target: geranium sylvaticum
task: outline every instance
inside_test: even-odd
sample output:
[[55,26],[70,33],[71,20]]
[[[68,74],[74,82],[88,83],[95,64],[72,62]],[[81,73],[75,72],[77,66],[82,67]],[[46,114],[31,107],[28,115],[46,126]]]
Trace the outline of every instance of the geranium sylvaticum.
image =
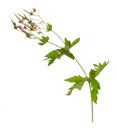
[[[97,104],[99,89],[100,91],[100,84],[98,80],[97,81],[97,77],[100,73],[107,65],[109,62],[104,61],[103,63],[93,64],[93,68],[90,69],[88,75],[85,70],[71,50],[71,48],[78,44],[80,42],[80,38],[79,37],[72,41],[69,40],[65,37],[63,40],[53,29],[53,28],[52,24],[45,22],[39,14],[35,8],[34,7],[31,11],[23,10],[23,13],[21,14],[15,14],[16,19],[16,23],[12,18],[11,21],[15,30],[19,31],[25,34],[26,37],[30,39],[35,39],[37,40],[39,45],[42,46],[49,44],[56,47],[55,48],[55,49],[47,53],[44,60],[47,60],[48,62],[48,66],[52,65],[56,60],[62,58],[60,57],[66,56],[76,62],[84,74],[83,76],[79,75],[74,75],[70,77],[65,79],[65,81],[72,83],[71,87],[68,90],[67,94],[68,96],[72,94],[73,90],[77,89],[79,90],[83,89],[82,88],[86,81],[87,82],[89,87],[91,103],[91,118],[93,123],[94,112],[93,111],[93,104],[95,103]],[[55,37],[57,37],[60,41],[63,44],[59,45],[50,39],[52,38],[49,35],[49,33],[53,33]]]

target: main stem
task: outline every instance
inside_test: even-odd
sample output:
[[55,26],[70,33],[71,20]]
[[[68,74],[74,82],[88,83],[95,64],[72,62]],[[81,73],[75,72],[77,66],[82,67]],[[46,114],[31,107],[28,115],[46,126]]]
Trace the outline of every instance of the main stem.
[[[90,92],[91,104],[91,117],[92,123],[94,120],[94,116],[93,107],[93,103],[91,95],[91,88],[89,80],[88,83]],[[75,58],[75,60],[83,72],[86,77],[88,78],[86,71],[84,69],[78,60]],[[62,42],[63,44],[64,42],[60,36],[54,31],[52,29],[52,31]],[[50,44],[54,44],[53,45],[58,47],[61,48],[61,47],[53,43],[49,42]]]
[[[93,108],[93,102],[91,97],[91,119],[93,123],[94,119],[94,115]],[[83,72],[86,77],[88,77],[85,70],[84,69],[77,59],[75,57],[75,60]],[[91,95],[91,88],[89,80],[88,82],[90,93],[90,97]]]

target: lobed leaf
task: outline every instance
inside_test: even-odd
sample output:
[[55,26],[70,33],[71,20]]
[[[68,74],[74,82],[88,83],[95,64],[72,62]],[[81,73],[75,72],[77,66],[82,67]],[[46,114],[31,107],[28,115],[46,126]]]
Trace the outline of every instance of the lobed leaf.
[[94,64],[95,70],[94,68],[95,72],[95,77],[98,76],[101,71],[106,67],[109,62],[110,61],[107,62],[105,61],[101,64],[100,62],[98,65]]
[[65,79],[65,81],[70,82],[79,82],[85,79],[79,75],[80,76],[75,76]]
[[48,59],[49,60],[48,65],[48,66],[52,64],[58,57],[59,59],[60,53],[58,50],[54,50],[50,52],[44,57],[48,58],[46,60]]
[[94,79],[95,77],[95,70],[91,69],[89,73],[89,77],[90,79]]
[[74,88],[72,87],[70,88],[69,89],[66,95],[68,96],[71,95],[72,92]]
[[74,88],[75,89],[81,90],[85,82],[86,80],[87,82],[87,78],[86,77],[84,78],[80,76],[75,76],[65,79],[65,81],[70,82],[74,82],[73,86],[69,88],[67,95],[71,95],[71,94]]
[[97,94],[98,96],[98,90],[100,90],[100,86],[99,82],[95,79],[91,79],[93,80],[90,80],[91,90],[91,97],[93,102],[96,103],[97,103],[97,98],[98,100]]
[[53,63],[55,63],[53,62],[57,59],[59,59],[64,55],[65,55],[72,59],[74,59],[75,58],[73,54],[67,50],[66,50],[63,48],[59,49],[57,49],[50,52],[45,56],[47,61],[48,60],[49,60],[48,65],[51,65]]
[[100,91],[100,86],[99,82],[95,79],[96,77],[97,76],[98,76],[100,72],[104,69],[109,62],[104,61],[101,65],[101,63],[97,64],[99,65],[93,64],[94,65],[94,69],[91,69],[89,73],[89,80],[91,87],[91,97],[93,102],[96,103],[97,103],[98,95],[97,97],[98,93],[99,89]]
[[83,80],[74,84],[73,88],[81,90],[84,84],[85,80]]
[[64,54],[70,58],[73,59],[75,59],[74,55],[68,50],[62,49],[64,50],[63,53]]
[[65,49],[69,50],[69,49],[75,45],[80,42],[80,38],[75,39],[72,43],[66,38],[64,40],[65,45]]
[[43,45],[49,41],[49,37],[47,36],[42,36],[40,40],[39,45]]
[[47,30],[48,31],[52,31],[52,25],[48,23],[47,24],[46,28]]

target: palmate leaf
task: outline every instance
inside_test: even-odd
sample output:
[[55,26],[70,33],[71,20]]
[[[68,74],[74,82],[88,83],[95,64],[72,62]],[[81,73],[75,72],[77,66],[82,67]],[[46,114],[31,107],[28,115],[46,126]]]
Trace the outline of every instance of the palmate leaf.
[[94,64],[94,69],[91,69],[89,73],[89,80],[91,88],[91,97],[93,102],[96,103],[97,103],[98,96],[98,92],[100,89],[100,85],[98,81],[96,79],[96,75],[97,77],[100,73],[106,66],[109,62],[104,61],[102,64],[100,62],[98,65]]
[[64,40],[65,45],[65,49],[69,50],[71,48],[75,45],[80,42],[80,38],[75,39],[72,43],[70,41],[70,39],[69,41],[66,37]]
[[39,45],[43,45],[49,41],[49,37],[47,36],[42,36],[40,40]]
[[73,54],[68,50],[66,50],[63,48],[59,49],[57,49],[50,52],[44,57],[46,57],[45,61],[46,60],[50,61],[48,62],[48,66],[52,64],[52,62],[53,64],[56,59],[60,59],[63,55],[65,55],[72,59],[74,59],[75,58]]
[[86,80],[87,82],[87,78],[86,78],[79,76],[74,76],[66,79],[64,80],[68,82],[73,82],[74,83],[72,87],[70,87],[67,94],[65,95],[71,95],[71,94],[74,88],[75,89],[81,90],[85,82]]
[[47,30],[48,31],[52,31],[52,25],[48,23],[47,24],[46,28]]
[[54,50],[50,52],[45,56],[46,58],[46,60],[50,61],[48,62],[48,66],[52,64],[56,59],[60,57],[60,52],[57,50],[59,49],[55,50]]

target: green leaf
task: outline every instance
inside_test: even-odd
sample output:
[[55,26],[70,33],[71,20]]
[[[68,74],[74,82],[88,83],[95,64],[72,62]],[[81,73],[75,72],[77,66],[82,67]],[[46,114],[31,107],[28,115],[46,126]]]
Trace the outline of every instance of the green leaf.
[[52,64],[52,62],[53,64],[56,59],[60,59],[63,55],[67,55],[69,58],[74,59],[74,58],[73,54],[69,52],[70,51],[63,49],[65,48],[60,48],[62,49],[57,49],[50,52],[45,56],[46,58],[46,60],[50,61],[48,62],[48,66]]
[[70,51],[63,48],[57,50],[60,52],[60,57],[59,58],[63,56],[64,55],[68,56],[69,58],[74,59],[75,57],[74,56]]
[[89,77],[90,79],[94,79],[95,77],[95,70],[91,69],[89,73]]
[[85,80],[81,80],[83,81],[78,82],[75,84],[74,84],[73,88],[75,88],[81,90],[84,84]]
[[54,56],[54,58],[58,56],[59,53],[58,50],[54,50],[50,52],[44,57],[53,58]]
[[95,77],[98,76],[101,71],[106,67],[109,62],[110,61],[107,62],[105,61],[101,64],[100,62],[98,65],[94,64],[95,70],[94,68],[95,72]]
[[100,89],[100,85],[98,81],[96,79],[92,79],[90,83],[91,83],[91,88],[94,89]]
[[52,31],[52,25],[48,23],[47,24],[46,28],[47,30],[48,31]]
[[71,95],[72,92],[74,88],[72,86],[70,89],[69,87],[67,94],[66,93],[67,96]]
[[66,79],[64,80],[68,82],[73,82],[74,83],[72,87],[69,88],[67,95],[71,95],[71,94],[74,88],[75,89],[81,90],[85,82],[86,80],[87,82],[87,78],[85,77],[86,78],[79,76],[74,76]]
[[75,39],[72,43],[71,46],[71,47],[75,45],[80,42],[80,38]]
[[80,76],[75,76],[65,79],[65,81],[70,82],[79,82],[84,80],[84,78],[79,75]]
[[64,54],[70,58],[73,59],[75,59],[74,55],[68,50],[65,50],[64,48]]
[[47,36],[42,36],[40,40],[39,45],[43,45],[49,41],[49,37]]
[[75,39],[72,43],[66,38],[64,40],[65,45],[65,49],[69,50],[69,49],[78,43],[79,43],[80,39],[80,38]]
[[80,81],[76,83],[71,87],[68,89],[68,91],[67,95],[71,95],[72,91],[75,89],[81,90],[85,82],[85,80],[81,81]]
[[91,97],[93,102],[96,103],[97,103],[97,98],[98,100],[97,94],[98,96],[98,90],[100,90],[100,86],[99,82],[95,79],[91,79],[93,80],[90,80],[91,90]]
[[65,49],[68,50],[69,50],[71,46],[71,42],[66,38],[64,40],[65,45]]
[[50,52],[44,57],[48,58],[46,60],[48,59],[49,60],[48,65],[48,66],[52,64],[56,59],[57,58],[59,58],[60,54],[61,53],[57,50],[54,50]]
[[100,90],[100,86],[99,82],[95,79],[96,77],[97,76],[98,76],[100,72],[104,69],[109,62],[104,61],[101,65],[101,63],[97,64],[99,65],[93,64],[94,65],[94,69],[91,69],[89,73],[89,80],[91,87],[91,97],[93,102],[96,103],[97,103],[97,98],[98,100],[97,94],[98,96],[98,91]]

